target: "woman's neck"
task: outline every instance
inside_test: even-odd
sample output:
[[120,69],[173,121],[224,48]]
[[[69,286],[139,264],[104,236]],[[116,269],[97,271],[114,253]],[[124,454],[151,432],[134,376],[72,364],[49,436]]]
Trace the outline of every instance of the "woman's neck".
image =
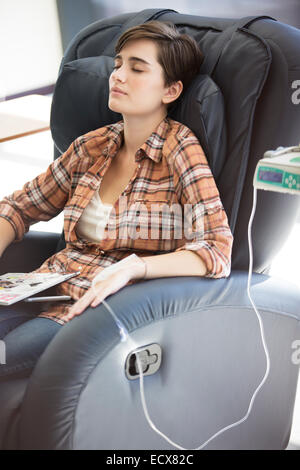
[[123,152],[130,160],[134,160],[136,152],[153,132],[157,127],[162,120],[167,116],[165,111],[162,113],[160,113],[155,116],[152,115],[148,117],[132,116],[123,116],[124,124],[124,137]]

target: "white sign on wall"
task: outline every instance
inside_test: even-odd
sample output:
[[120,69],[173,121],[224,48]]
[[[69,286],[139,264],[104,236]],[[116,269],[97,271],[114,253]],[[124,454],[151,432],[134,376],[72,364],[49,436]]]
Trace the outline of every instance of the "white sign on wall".
[[8,96],[50,85],[56,82],[60,63],[62,56],[62,49],[57,9],[55,0],[10,0],[0,2],[0,62],[1,66],[0,83],[0,101]]

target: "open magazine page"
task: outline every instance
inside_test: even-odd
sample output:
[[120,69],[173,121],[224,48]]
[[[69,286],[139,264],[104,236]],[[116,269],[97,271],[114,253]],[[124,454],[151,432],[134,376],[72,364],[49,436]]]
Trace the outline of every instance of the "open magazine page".
[[79,274],[78,272],[65,274],[59,273],[37,273],[33,272],[31,273],[8,273],[0,276],[0,305],[10,305],[51,287]]

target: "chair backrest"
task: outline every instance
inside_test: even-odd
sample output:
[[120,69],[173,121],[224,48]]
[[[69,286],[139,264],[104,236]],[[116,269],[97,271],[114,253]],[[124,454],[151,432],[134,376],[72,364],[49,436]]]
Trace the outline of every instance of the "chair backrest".
[[[249,260],[247,234],[248,222],[252,208],[253,176],[256,164],[266,150],[295,145],[300,142],[300,104],[293,98],[300,68],[300,30],[265,16],[237,19],[212,18],[181,14],[171,10],[150,9],[137,13],[128,13],[97,21],[84,29],[73,39],[66,51],[62,61],[53,100],[51,119],[52,136],[56,145],[55,157],[65,150],[75,137],[85,132],[121,119],[119,115],[107,109],[107,94],[103,83],[107,83],[115,45],[118,38],[128,27],[154,19],[172,22],[181,31],[194,37],[204,52],[205,57],[200,76],[188,91],[190,95],[169,114],[194,130],[208,157],[234,237],[232,260],[232,269],[247,269]],[[297,216],[299,201],[293,196],[264,191],[259,191],[252,235],[254,250],[254,271],[263,272],[268,268],[284,242]],[[103,93],[90,98],[93,104],[88,103],[88,94],[84,94],[82,98],[90,114],[78,113],[70,104],[79,100],[78,82],[82,90],[82,73],[91,80],[101,78]],[[87,80],[86,92],[92,89]],[[200,106],[195,108],[196,101]]]

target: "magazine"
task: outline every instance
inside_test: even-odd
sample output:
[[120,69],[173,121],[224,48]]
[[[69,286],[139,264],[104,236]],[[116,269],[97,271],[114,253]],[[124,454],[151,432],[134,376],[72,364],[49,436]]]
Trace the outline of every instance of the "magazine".
[[33,272],[29,273],[8,273],[0,276],[0,305],[10,305],[27,298],[35,294],[67,280],[79,274],[79,272],[75,272],[66,274],[60,273],[40,273]]

